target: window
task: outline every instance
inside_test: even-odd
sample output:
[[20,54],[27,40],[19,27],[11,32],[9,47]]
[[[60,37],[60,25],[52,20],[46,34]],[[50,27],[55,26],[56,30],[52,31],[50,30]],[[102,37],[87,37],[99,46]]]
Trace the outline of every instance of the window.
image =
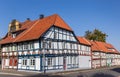
[[75,44],[72,44],[72,49],[75,49],[75,45],[74,47]]
[[62,29],[59,29],[59,33],[62,33]]
[[6,46],[5,49],[6,53],[8,51]]
[[65,49],[65,42],[62,43],[62,48]]
[[70,64],[72,64],[72,56],[70,56]]
[[18,50],[22,50],[23,48],[22,44],[19,44],[18,46]]
[[57,39],[57,33],[55,31],[54,35],[54,39]]
[[65,49],[69,49],[67,48],[68,46],[66,42],[65,41],[64,44]]
[[6,51],[9,51],[9,47],[7,45],[6,47]]
[[10,44],[9,49],[11,52],[12,50],[12,46]]
[[72,63],[77,64],[76,57],[75,55],[73,58],[73,60],[74,62]]
[[77,49],[77,44],[74,44],[75,49]]
[[58,49],[57,44],[57,42],[53,42],[54,46],[54,49]]
[[53,42],[49,41],[49,48],[52,48],[52,43]]
[[12,37],[15,38],[16,36],[16,34],[12,34]]
[[63,35],[63,40],[66,40],[66,36],[67,37],[64,33]]
[[34,48],[34,44],[32,43],[30,43],[30,49],[33,49]]
[[28,44],[24,44],[24,50],[27,50],[28,48]]
[[48,64],[47,62],[48,66],[52,66],[52,58],[48,58]]
[[10,31],[12,32],[16,30],[16,26],[14,25],[10,27]]
[[27,59],[23,59],[22,65],[27,65]]
[[71,40],[68,38],[71,36],[67,35],[67,40]]
[[62,45],[63,47],[62,42],[58,42],[58,48],[61,49],[62,49]]
[[47,41],[43,41],[42,44],[43,49],[44,48],[48,48],[48,44]]
[[72,43],[70,43],[70,49],[72,49]]
[[54,28],[56,33],[57,32],[59,31],[57,27]]
[[16,45],[13,45],[13,51],[16,51],[17,49]]
[[59,39],[62,39],[62,35],[63,34],[59,33]]
[[31,58],[30,61],[30,65],[33,66],[35,65],[35,58]]

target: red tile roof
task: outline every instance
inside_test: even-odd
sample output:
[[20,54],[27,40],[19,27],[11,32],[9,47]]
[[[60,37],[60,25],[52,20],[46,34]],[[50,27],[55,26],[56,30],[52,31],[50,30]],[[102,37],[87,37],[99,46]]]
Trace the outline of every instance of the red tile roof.
[[113,45],[108,43],[104,43],[104,46],[108,49],[108,53],[119,53],[119,52]]
[[111,44],[103,42],[95,41],[90,41],[92,45],[91,48],[93,52],[96,51],[108,53],[119,53]]
[[94,51],[101,51],[101,50],[96,43],[97,42],[91,41],[90,40],[91,46],[91,50]]
[[87,45],[91,46],[91,44],[87,39],[83,37],[77,36],[77,38],[81,44]]
[[12,36],[7,36],[6,38],[2,38],[4,39],[0,41],[0,44],[5,44],[9,43],[18,42],[24,41],[33,40],[37,39],[41,37],[43,33],[45,33],[50,27],[55,26],[62,28],[67,30],[72,31],[72,30],[64,21],[59,15],[56,14],[49,16],[42,19],[40,19],[33,21],[28,21],[28,20],[22,23],[21,24],[22,28],[21,26],[20,30],[26,29],[15,38],[10,37]]

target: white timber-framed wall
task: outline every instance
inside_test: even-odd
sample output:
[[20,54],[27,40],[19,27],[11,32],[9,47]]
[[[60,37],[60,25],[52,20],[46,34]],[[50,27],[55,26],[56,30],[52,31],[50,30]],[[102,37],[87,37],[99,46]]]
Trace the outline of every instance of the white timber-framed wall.
[[2,52],[2,69],[8,68],[9,69],[17,69],[17,65],[18,59],[17,58],[17,54],[16,49],[17,51],[16,46],[18,45],[14,44],[6,44],[1,46]]
[[96,51],[92,51],[92,57],[91,55],[92,59],[92,63],[90,64],[92,64],[92,68],[96,68],[101,67],[101,55],[100,57],[101,53],[102,52]]
[[[78,44],[79,44],[73,32],[71,31],[70,31],[60,28],[54,26],[52,27],[43,34],[41,38],[40,38],[36,41],[32,41],[28,42],[18,43],[18,70],[28,70],[41,71],[45,70],[42,68],[44,67],[43,62],[43,54],[45,51],[45,68],[46,72],[48,70],[67,70],[72,69],[79,68],[79,61]],[[29,49],[30,45],[29,46],[25,46],[30,43],[33,43],[33,49]],[[20,49],[19,45],[21,45],[21,48],[23,49]],[[27,47],[29,48],[26,48]],[[31,63],[32,62],[34,63]]]

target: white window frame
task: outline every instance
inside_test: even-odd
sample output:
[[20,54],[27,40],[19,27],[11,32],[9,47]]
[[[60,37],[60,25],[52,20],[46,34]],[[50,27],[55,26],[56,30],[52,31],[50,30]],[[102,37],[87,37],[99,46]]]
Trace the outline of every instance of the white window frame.
[[52,66],[52,57],[49,57],[47,61],[47,65],[50,66]]
[[34,62],[36,62],[35,59],[36,58],[30,58],[30,66],[35,66],[36,63]]
[[27,64],[27,59],[23,59],[22,62],[22,66],[26,66]]
[[34,49],[34,43],[32,42],[30,42],[28,48],[29,49]]
[[23,45],[22,44],[18,44],[18,50],[23,50]]
[[23,48],[24,50],[28,50],[29,49],[29,45],[26,43],[24,43]]

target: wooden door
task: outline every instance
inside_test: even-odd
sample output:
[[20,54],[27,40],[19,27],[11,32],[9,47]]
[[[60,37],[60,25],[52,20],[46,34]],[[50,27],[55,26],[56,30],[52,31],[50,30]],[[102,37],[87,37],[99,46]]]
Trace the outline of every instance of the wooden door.
[[63,69],[66,70],[66,57],[63,57]]

